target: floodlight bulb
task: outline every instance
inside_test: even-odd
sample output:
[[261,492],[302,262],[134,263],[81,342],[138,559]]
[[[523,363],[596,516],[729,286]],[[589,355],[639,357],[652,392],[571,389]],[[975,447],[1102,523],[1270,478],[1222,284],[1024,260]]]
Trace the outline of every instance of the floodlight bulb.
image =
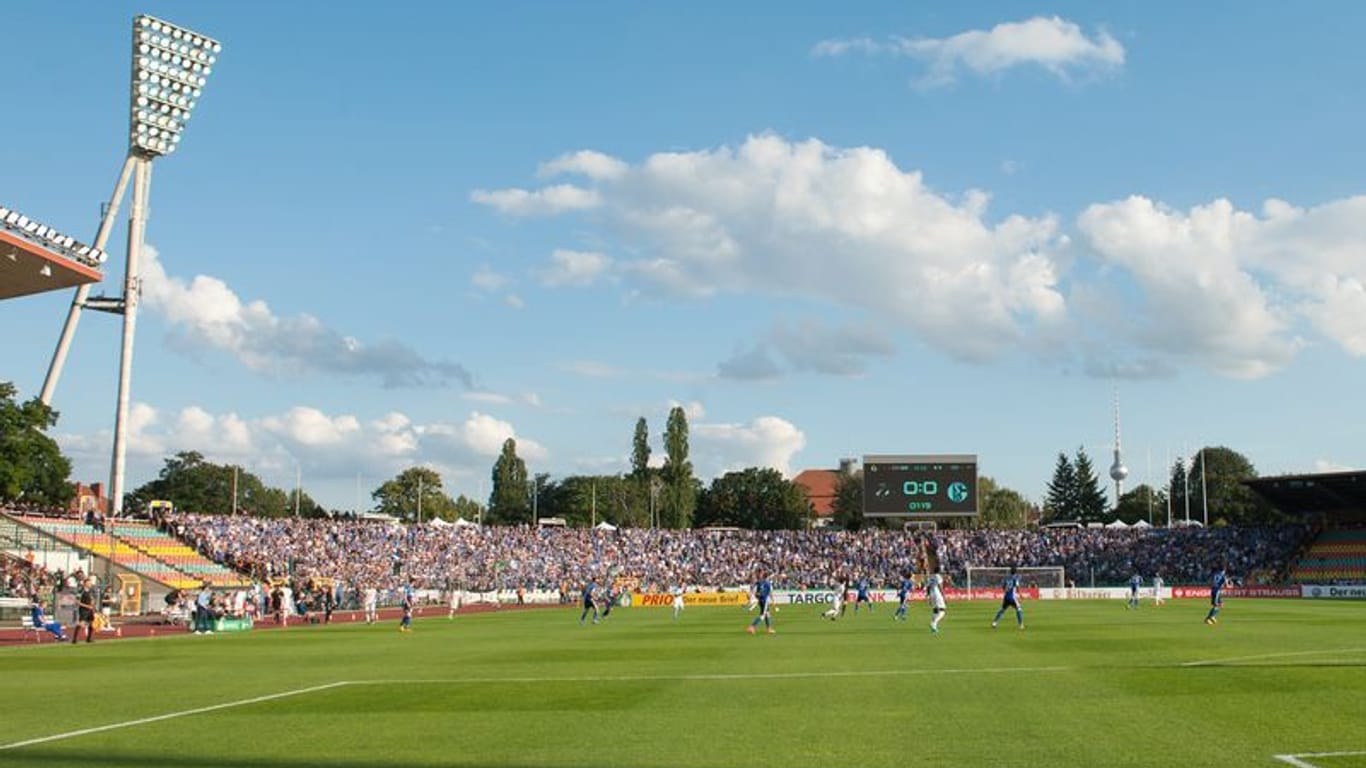
[[221,44],[215,42],[212,47],[213,52],[216,53],[221,52]]
[[162,24],[158,21],[153,21],[151,24],[151,30],[158,32],[162,31]]
[[179,29],[175,29],[171,35],[176,39],[181,39],[182,35],[182,31]]

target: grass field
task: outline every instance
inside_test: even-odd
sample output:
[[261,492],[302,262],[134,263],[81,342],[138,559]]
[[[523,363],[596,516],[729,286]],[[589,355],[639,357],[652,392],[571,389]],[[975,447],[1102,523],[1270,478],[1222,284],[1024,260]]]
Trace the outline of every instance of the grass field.
[[570,610],[511,611],[418,621],[412,634],[398,633],[393,622],[251,633],[0,649],[0,766],[353,766],[854,766],[1285,766],[1274,756],[1358,751],[1353,755],[1293,758],[1316,768],[1366,767],[1366,604],[1230,600],[1219,626],[1204,626],[1200,601],[1175,601],[1129,613],[1119,601],[1027,603],[1028,630],[988,627],[994,604],[954,603],[938,637],[928,634],[924,605],[916,605],[908,623],[893,622],[889,606],[834,623],[820,620],[817,607],[791,606],[774,615],[778,634],[750,636],[742,631],[750,615],[737,608],[691,608],[675,623],[667,609],[621,609],[600,626],[579,626]]

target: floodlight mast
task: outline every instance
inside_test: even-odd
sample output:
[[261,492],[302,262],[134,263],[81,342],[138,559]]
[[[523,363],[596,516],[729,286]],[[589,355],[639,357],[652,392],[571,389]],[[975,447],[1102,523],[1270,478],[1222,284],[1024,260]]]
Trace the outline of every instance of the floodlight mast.
[[110,515],[122,514],[132,353],[136,324],[136,312],[141,290],[140,261],[145,236],[153,159],[173,153],[221,49],[221,43],[191,30],[143,14],[133,20],[129,149],[114,194],[102,217],[95,248],[104,248],[130,178],[133,186],[133,201],[129,218],[126,264],[122,297],[89,297],[89,286],[82,286],[75,295],[40,395],[43,402],[50,405],[82,309],[89,308],[123,315],[118,391],[110,485]]

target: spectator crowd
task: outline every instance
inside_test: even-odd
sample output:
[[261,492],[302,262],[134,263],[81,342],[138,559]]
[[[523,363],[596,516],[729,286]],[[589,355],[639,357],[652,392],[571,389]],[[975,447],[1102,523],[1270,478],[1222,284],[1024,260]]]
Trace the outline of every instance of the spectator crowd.
[[178,514],[163,520],[163,525],[213,559],[264,581],[274,578],[335,578],[350,592],[372,587],[389,591],[411,580],[424,588],[480,591],[530,589],[571,591],[588,580],[620,579],[661,590],[676,586],[730,586],[747,584],[762,567],[779,588],[817,587],[864,577],[876,585],[895,585],[906,572],[922,573],[935,566],[961,584],[968,566],[1063,567],[1070,582],[1080,585],[1122,583],[1136,573],[1148,578],[1160,572],[1168,583],[1203,583],[1220,561],[1239,577],[1251,581],[1278,581],[1308,535],[1306,527],[1118,530],[1104,529],[956,530],[909,532],[876,529],[853,532],[828,530],[788,531],[624,529],[615,530],[478,526],[443,527],[325,519],[276,519]]

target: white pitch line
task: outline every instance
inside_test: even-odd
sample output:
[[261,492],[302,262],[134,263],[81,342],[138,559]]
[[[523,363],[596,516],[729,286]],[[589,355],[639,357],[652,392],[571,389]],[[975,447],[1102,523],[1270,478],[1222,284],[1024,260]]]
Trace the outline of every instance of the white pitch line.
[[72,731],[8,744],[0,745],[1,751],[66,739],[188,716],[289,697],[349,685],[348,680],[331,683],[197,708]]
[[1318,768],[1320,767],[1299,758],[1324,758],[1358,756],[1366,755],[1366,751],[1341,751],[1337,752],[1303,753],[1279,755],[1273,755],[1274,758],[1297,768]]
[[1325,649],[1317,650],[1266,654],[1225,658],[1199,661],[1184,662],[1179,666],[1186,667],[1196,667],[1238,662],[1315,655],[1322,655],[1338,653],[1357,653],[1366,652],[1366,648],[1357,648]]
[[420,679],[379,679],[350,681],[350,685],[455,684],[520,684],[606,682],[647,682],[730,681],[904,676],[981,673],[986,674],[1051,672],[1070,671],[1074,667],[1058,666],[1035,667],[959,668],[899,670],[871,670],[810,672],[758,673],[722,673],[667,675],[578,676],[456,678]]

